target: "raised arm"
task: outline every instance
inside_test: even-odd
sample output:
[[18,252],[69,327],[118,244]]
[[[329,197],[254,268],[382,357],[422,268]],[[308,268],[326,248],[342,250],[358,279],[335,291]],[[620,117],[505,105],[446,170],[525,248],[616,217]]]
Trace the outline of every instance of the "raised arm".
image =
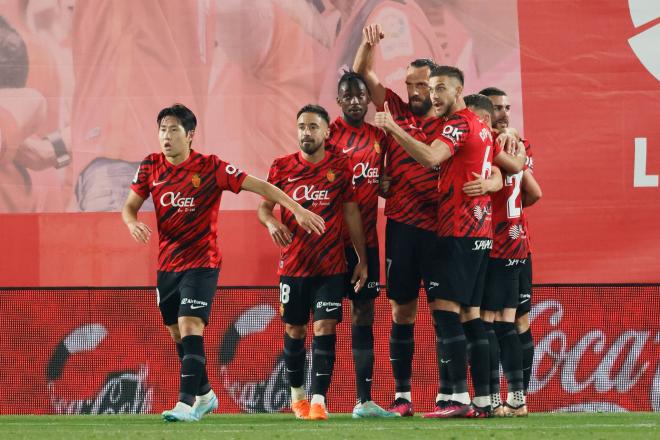
[[248,175],[242,183],[241,188],[260,195],[271,202],[279,204],[284,208],[290,211],[295,217],[297,222],[303,229],[309,233],[314,232],[320,236],[325,230],[325,223],[323,218],[312,212],[305,209],[277,187],[267,182],[252,176]]
[[379,24],[371,24],[363,28],[363,37],[362,42],[358,48],[353,65],[353,70],[364,78],[370,93],[372,101],[377,108],[381,108],[385,101],[386,89],[381,83],[373,69],[374,50],[376,45],[385,37]]
[[534,177],[532,172],[529,170],[525,170],[523,173],[523,177],[521,185],[522,193],[521,195],[522,199],[522,206],[525,207],[531,206],[541,199],[542,195],[542,191],[540,186]]
[[407,153],[423,166],[430,168],[434,167],[445,161],[451,157],[451,152],[447,144],[440,140],[436,139],[429,145],[417,140],[410,135],[394,121],[388,107],[388,102],[384,102],[384,112],[377,112],[374,121],[374,125],[384,129],[389,134],[404,148]]

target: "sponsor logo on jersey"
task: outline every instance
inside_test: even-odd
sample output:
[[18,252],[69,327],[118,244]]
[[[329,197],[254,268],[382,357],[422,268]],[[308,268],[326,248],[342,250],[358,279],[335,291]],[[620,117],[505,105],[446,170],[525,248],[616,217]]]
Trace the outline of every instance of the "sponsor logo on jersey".
[[301,185],[296,188],[293,192],[292,197],[295,201],[305,200],[312,201],[316,203],[325,204],[329,204],[330,198],[328,190],[316,189],[315,185],[308,186],[306,185]]
[[488,239],[478,239],[474,241],[473,248],[470,250],[477,251],[484,250],[488,250],[492,249],[492,240]]
[[160,198],[160,202],[163,207],[169,206],[178,207],[180,212],[184,211],[187,212],[194,211],[195,209],[194,197],[182,197],[180,192],[175,193],[173,192],[167,192],[162,194]]
[[369,162],[364,163],[360,162],[355,165],[353,169],[353,174],[352,183],[353,185],[365,178],[369,184],[377,184],[379,181],[379,172],[378,168],[370,168]]

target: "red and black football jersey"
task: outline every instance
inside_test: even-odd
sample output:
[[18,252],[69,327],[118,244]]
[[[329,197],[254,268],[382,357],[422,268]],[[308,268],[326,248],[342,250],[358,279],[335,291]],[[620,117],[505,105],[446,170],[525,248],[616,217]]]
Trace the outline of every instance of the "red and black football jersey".
[[354,201],[352,182],[352,174],[347,156],[343,154],[337,155],[327,150],[324,159],[318,163],[314,164],[305,160],[300,152],[276,159],[271,166],[268,176],[268,181],[279,188],[304,207],[324,218],[326,229],[323,235],[309,234],[296,223],[295,218],[288,210],[281,210],[281,221],[293,234],[292,243],[282,249],[278,272],[281,275],[299,277],[322,275],[333,275],[346,272],[347,268],[344,253],[344,244],[342,236],[343,224],[343,203]]
[[463,192],[462,187],[466,182],[474,180],[473,171],[485,178],[489,177],[493,155],[499,153],[500,149],[494,152],[494,141],[492,131],[470,109],[463,109],[453,114],[429,136],[428,143],[432,142],[436,139],[443,141],[450,149],[452,156],[441,165],[438,182],[439,195],[437,217],[437,234],[442,237],[469,237],[492,238],[491,200],[488,194],[476,197],[470,197]]
[[[377,224],[378,194],[379,178],[383,164],[385,135],[382,130],[368,123],[363,123],[361,127],[357,128],[350,125],[339,116],[330,126],[330,137],[327,142],[326,149],[338,155],[345,154],[348,158],[349,165],[352,172],[352,183],[356,201],[360,207],[367,248],[378,248]],[[351,239],[345,227],[344,239],[345,245],[350,246]]]
[[217,241],[217,223],[222,191],[229,190],[235,193],[240,192],[242,183],[247,175],[236,167],[223,161],[214,155],[204,155],[193,150],[187,160],[175,166],[168,162],[162,153],[149,155],[142,161],[130,188],[145,200],[150,194],[154,202],[159,238],[159,270],[178,272],[193,268],[220,268],[222,257]]
[[[436,231],[437,193],[436,195],[438,173],[436,169],[425,168],[414,159],[392,138],[388,136],[385,171],[392,179],[390,187],[390,194],[385,203],[385,215],[395,221],[431,231]],[[421,129],[424,120],[416,116],[410,111],[408,103],[404,102],[393,90],[387,89],[385,98],[394,119],[404,130],[417,139],[422,141],[426,140],[417,136],[423,135]]]
[[[530,173],[534,174],[534,163],[533,154],[532,150],[531,145],[527,139],[523,139],[522,141],[525,147],[527,156],[525,165],[524,170],[528,170]],[[528,224],[528,220],[526,215],[523,210],[522,214],[522,223],[525,233],[526,247],[531,254],[531,240],[529,232]]]
[[491,195],[493,213],[492,217],[493,231],[493,246],[490,254],[490,258],[515,259],[525,259],[529,252],[527,237],[522,215],[523,211],[521,193],[522,171],[515,174],[503,174],[504,182],[501,190]]

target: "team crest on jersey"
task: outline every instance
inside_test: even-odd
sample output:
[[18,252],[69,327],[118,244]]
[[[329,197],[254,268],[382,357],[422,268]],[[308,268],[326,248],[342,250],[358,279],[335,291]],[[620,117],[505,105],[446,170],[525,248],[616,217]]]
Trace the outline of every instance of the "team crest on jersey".
[[374,143],[373,148],[377,154],[380,154],[381,152],[381,148],[380,143],[376,140]]
[[335,180],[336,176],[335,172],[331,169],[327,172],[326,176],[329,182],[333,182]]
[[194,173],[196,174],[193,174],[191,179],[193,187],[196,188],[198,188],[201,184],[201,178],[199,174],[198,173]]

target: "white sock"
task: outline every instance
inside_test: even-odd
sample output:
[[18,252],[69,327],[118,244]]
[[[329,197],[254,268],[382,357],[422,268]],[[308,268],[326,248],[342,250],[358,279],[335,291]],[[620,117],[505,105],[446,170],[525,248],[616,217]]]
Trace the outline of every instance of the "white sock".
[[447,401],[451,400],[452,396],[453,395],[448,394],[438,393],[436,397],[436,402],[443,401]]
[[395,395],[395,400],[401,398],[405,399],[410,402],[412,402],[411,396],[411,392],[396,392]]
[[325,406],[325,397],[322,395],[318,394],[314,394],[312,397],[310,404],[321,404]]
[[303,387],[291,387],[291,397],[292,403],[302,400],[306,399],[306,393]]
[[461,403],[466,405],[470,403],[470,397],[468,392],[464,392],[462,393],[454,393],[452,396],[451,400]]
[[517,408],[523,405],[525,405],[526,401],[525,398],[524,391],[520,390],[522,391],[509,392],[507,398],[507,404],[512,407]]
[[207,403],[213,398],[214,394],[213,390],[210,390],[209,392],[203,395],[197,396],[196,397],[200,402]]
[[493,393],[495,394],[491,394],[491,403],[493,408],[496,408],[502,405],[501,397],[499,393]]
[[478,407],[483,408],[491,405],[491,399],[490,395],[485,395],[487,396],[475,396],[473,400],[474,405]]

